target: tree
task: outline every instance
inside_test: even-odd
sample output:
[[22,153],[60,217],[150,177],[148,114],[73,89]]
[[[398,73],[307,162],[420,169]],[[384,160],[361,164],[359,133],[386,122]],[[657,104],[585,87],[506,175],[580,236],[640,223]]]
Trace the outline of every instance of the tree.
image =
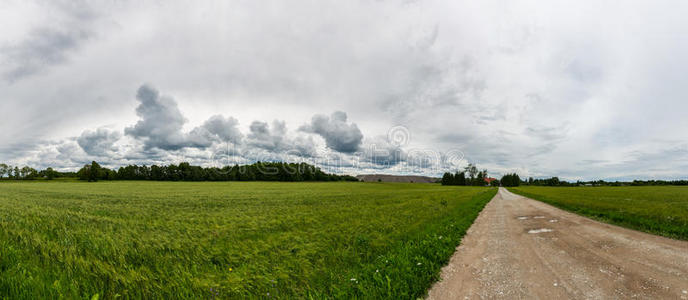
[[477,166],[471,163],[469,163],[464,169],[466,174],[468,174],[471,181],[472,182],[474,182],[474,180],[478,172]]
[[488,171],[484,170],[477,173],[475,181],[474,180],[473,185],[478,186],[484,186],[486,185],[485,180],[487,172]]
[[6,164],[2,163],[1,165],[0,163],[0,178],[4,177],[4,175],[9,173],[11,168]]
[[500,181],[501,185],[507,187],[515,187],[520,185],[520,177],[515,173],[511,174],[508,174],[504,175]]
[[48,167],[45,171],[45,178],[48,180],[53,180],[56,176],[57,171],[56,173],[51,167]]
[[12,177],[16,180],[20,179],[20,171],[18,167],[16,166],[15,165],[14,172],[14,177]]
[[28,175],[30,171],[30,168],[28,166],[24,166],[19,170],[20,176],[23,179],[25,179]]
[[93,160],[89,169],[88,178],[89,183],[90,182],[97,182],[100,177],[101,167],[97,162],[94,161]]
[[452,185],[454,180],[452,179],[454,179],[452,174],[448,172],[445,172],[442,178],[441,183],[443,185]]
[[22,179],[27,180],[33,180],[36,176],[37,178],[38,174],[37,170],[27,166],[24,166],[20,171]]
[[465,174],[464,172],[458,173],[458,171],[456,176],[455,174],[455,184],[457,185],[464,186],[466,185],[466,181]]
[[556,186],[560,185],[560,181],[558,177],[552,177],[550,180],[549,184],[547,185],[552,186]]

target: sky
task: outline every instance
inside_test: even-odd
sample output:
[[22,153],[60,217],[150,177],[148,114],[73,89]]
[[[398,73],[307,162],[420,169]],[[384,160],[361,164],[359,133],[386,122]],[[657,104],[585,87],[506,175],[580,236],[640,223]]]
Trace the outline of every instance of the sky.
[[309,162],[331,172],[350,174],[387,173],[437,176],[473,163],[497,177],[508,172],[539,178],[554,176],[569,180],[688,179],[688,75],[688,1],[355,1],[43,1],[7,0],[0,3],[0,163],[73,171],[93,160],[112,168],[130,164],[165,164],[185,162],[209,167],[267,161]]

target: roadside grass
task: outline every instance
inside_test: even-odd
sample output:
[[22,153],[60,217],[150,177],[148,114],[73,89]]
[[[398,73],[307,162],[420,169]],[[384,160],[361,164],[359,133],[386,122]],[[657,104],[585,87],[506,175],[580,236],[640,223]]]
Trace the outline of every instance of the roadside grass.
[[546,187],[523,186],[508,189],[514,193],[544,202],[569,211],[609,223],[633,229],[677,239],[688,240],[688,187],[684,186],[592,187]]
[[434,184],[227,182],[124,182],[0,182],[0,295],[12,299],[61,298],[158,298],[372,298],[410,299],[424,296],[482,208],[496,194],[496,189],[476,187],[448,187]]

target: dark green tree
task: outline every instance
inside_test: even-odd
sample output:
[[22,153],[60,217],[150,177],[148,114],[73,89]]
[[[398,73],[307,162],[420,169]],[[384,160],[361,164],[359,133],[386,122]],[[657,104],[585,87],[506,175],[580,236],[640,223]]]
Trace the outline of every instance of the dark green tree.
[[443,185],[452,185],[453,183],[453,176],[451,173],[447,172],[445,172],[442,178],[441,183]]
[[464,186],[468,184],[466,184],[466,179],[464,171],[456,174],[455,179],[456,185]]
[[50,167],[48,167],[45,171],[45,175],[44,175],[47,180],[53,180],[56,176],[57,175],[55,171]]
[[92,162],[89,169],[88,177],[88,181],[91,182],[97,182],[100,177],[101,167],[97,162],[93,161]]
[[508,174],[504,175],[500,181],[501,185],[507,187],[515,187],[520,185],[520,177],[515,173],[511,174]]

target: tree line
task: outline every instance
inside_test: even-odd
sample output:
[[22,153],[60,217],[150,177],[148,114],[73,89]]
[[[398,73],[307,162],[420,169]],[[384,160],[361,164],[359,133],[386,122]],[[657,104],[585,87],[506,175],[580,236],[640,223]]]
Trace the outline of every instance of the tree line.
[[507,174],[502,176],[500,180],[501,185],[505,187],[516,187],[520,185],[521,184],[521,180],[518,174],[514,173],[510,174]]
[[[359,181],[354,176],[329,174],[314,166],[304,163],[260,162],[248,165],[242,165],[226,166],[221,168],[193,166],[185,162],[178,165],[173,164],[160,166],[130,165],[113,170],[101,167],[96,161],[81,168],[78,172],[59,172],[50,167],[40,170],[26,166],[21,167],[0,163],[0,179],[23,180],[34,180],[38,179],[49,180],[57,178],[76,178],[93,181],[102,180],[147,180],[170,181]],[[612,182],[601,180],[568,182],[555,177],[535,179],[531,177],[526,180],[521,180],[517,173],[503,175],[502,179],[490,181],[492,186],[517,186],[521,185],[540,186],[649,186],[664,185],[687,186],[688,180],[648,180],[616,181]],[[440,181],[442,185],[483,186],[488,184],[485,180],[488,176],[487,170],[480,171],[476,165],[470,164],[461,172],[445,173]]]
[[66,177],[74,177],[77,175],[73,172],[59,172],[49,167],[45,169],[40,171],[30,167],[26,166],[20,168],[19,166],[12,166],[4,163],[0,163],[0,178],[5,178],[15,180],[27,180],[42,179],[51,180],[55,178]]
[[526,181],[522,181],[522,185],[539,186],[561,186],[565,187],[578,186],[659,186],[663,185],[684,186],[688,185],[688,180],[644,180],[622,181],[608,181],[602,180],[582,181],[570,182],[563,180],[561,180],[557,177],[537,179],[531,177]]
[[173,164],[160,166],[156,165],[149,166],[128,165],[115,170],[102,167],[94,160],[91,164],[87,164],[76,173],[77,177],[81,180],[93,181],[104,180],[143,180],[166,181],[359,181],[354,176],[324,173],[320,168],[304,163],[260,162],[248,165],[242,165],[226,166],[221,168],[194,166],[186,162],[177,165]]
[[488,178],[487,170],[480,171],[476,165],[469,163],[462,172],[458,172],[458,171],[453,174],[449,172],[444,173],[442,178],[440,182],[443,185],[474,186],[485,186],[487,183],[485,179]]

